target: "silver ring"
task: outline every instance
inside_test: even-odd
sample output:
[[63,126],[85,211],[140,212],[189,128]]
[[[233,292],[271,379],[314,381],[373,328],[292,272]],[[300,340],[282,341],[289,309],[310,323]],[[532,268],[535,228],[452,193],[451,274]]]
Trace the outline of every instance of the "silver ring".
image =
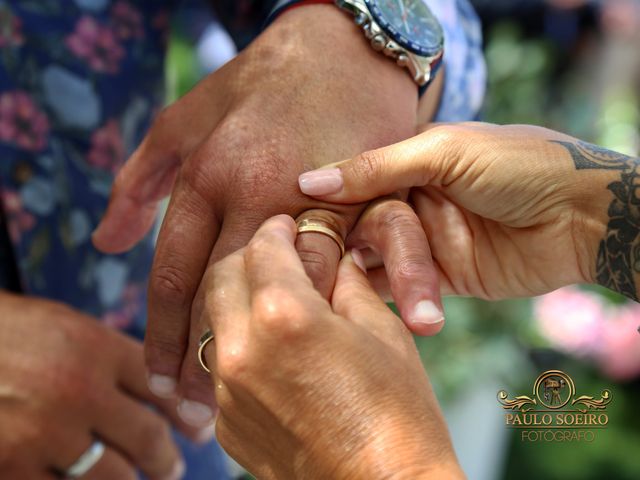
[[75,479],[83,476],[97,464],[102,457],[105,451],[105,446],[101,441],[97,440],[92,443],[92,444],[65,473],[66,478],[71,479]]

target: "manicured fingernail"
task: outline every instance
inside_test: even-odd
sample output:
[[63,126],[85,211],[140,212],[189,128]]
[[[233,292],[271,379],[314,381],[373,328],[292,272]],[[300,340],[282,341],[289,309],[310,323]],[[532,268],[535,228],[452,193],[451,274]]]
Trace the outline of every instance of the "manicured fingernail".
[[169,376],[162,375],[156,374],[150,374],[148,377],[148,386],[152,393],[161,398],[170,398],[175,395],[177,383],[176,379]]
[[299,185],[302,192],[307,195],[317,196],[326,195],[337,193],[343,188],[343,179],[341,170],[338,168],[334,168],[330,169],[311,171],[300,175],[299,180]]
[[210,407],[199,402],[184,399],[178,404],[177,411],[181,419],[188,424],[195,427],[204,427],[209,426],[213,419],[213,412]]
[[206,444],[212,441],[215,436],[215,425],[213,423],[202,429],[195,435],[194,440],[196,443],[201,445]]
[[164,477],[163,476],[163,480],[181,480],[184,476],[186,472],[186,466],[184,460],[180,459],[174,466],[169,474]]
[[364,259],[361,253],[358,249],[354,248],[351,251],[351,256],[355,264],[366,274],[367,272],[366,263],[365,265]]
[[414,324],[428,324],[430,325],[439,323],[444,321],[444,314],[432,301],[424,300],[418,303],[414,308],[413,312],[408,320]]

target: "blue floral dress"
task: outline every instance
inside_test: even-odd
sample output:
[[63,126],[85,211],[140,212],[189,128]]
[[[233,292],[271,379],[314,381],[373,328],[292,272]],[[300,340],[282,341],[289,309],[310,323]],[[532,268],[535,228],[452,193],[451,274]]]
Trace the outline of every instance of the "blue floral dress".
[[[0,0],[0,288],[61,301],[97,318],[102,322],[141,338],[144,332],[146,283],[153,255],[152,237],[148,237],[129,253],[116,256],[104,255],[94,249],[89,238],[104,212],[115,173],[142,139],[155,112],[164,104],[164,60],[170,20],[178,0]],[[447,71],[445,93],[437,118],[448,121],[471,119],[477,112],[485,89],[479,23],[467,0],[426,0],[443,22],[447,39]],[[265,19],[271,2],[244,0],[211,0],[224,24],[240,46],[247,44]],[[187,461],[189,480],[226,478],[220,453],[214,444],[197,449],[181,439]]]
[[[64,302],[94,316],[109,325],[126,331],[141,338],[144,331],[146,282],[153,254],[152,241],[149,237],[129,253],[117,256],[102,255],[92,247],[90,236],[104,212],[114,174],[143,137],[153,115],[163,104],[164,57],[173,2],[153,0],[126,1],[122,0],[0,0],[0,206],[0,287]],[[178,437],[184,451],[189,480],[227,478],[222,454],[215,444],[197,448]]]

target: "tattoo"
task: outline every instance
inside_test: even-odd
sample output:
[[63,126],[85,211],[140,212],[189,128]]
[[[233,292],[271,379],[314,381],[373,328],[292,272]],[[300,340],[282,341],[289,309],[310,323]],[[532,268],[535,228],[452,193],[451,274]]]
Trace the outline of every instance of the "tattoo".
[[607,188],[613,193],[614,198],[608,209],[609,219],[605,236],[599,246],[596,267],[596,279],[599,284],[618,292],[639,302],[638,293],[636,289],[635,274],[640,273],[640,190],[640,159],[624,155],[593,145],[579,141],[575,143],[556,141],[551,141],[564,147],[570,152],[577,170],[590,169],[621,170],[621,179],[609,184]]

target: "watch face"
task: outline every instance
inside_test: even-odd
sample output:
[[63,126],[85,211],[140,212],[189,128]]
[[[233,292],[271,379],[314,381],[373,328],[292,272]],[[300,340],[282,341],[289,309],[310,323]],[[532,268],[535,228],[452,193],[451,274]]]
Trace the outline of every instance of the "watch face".
[[432,57],[438,55],[443,49],[443,32],[439,22],[422,0],[364,0],[376,23],[396,42],[408,50],[421,56]]

